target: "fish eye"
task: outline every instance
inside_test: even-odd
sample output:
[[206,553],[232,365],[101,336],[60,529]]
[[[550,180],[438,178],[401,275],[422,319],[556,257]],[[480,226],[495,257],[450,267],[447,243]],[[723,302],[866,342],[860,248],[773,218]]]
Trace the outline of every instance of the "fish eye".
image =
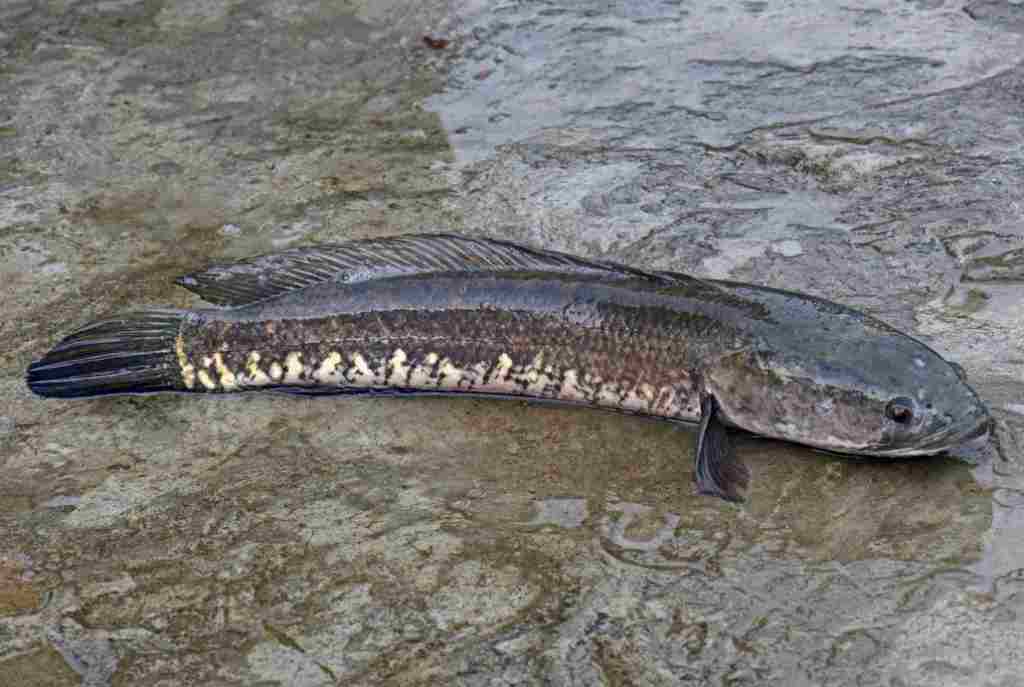
[[888,418],[893,421],[900,424],[905,424],[911,421],[914,415],[914,403],[911,399],[904,397],[898,397],[889,401],[886,406],[885,413]]

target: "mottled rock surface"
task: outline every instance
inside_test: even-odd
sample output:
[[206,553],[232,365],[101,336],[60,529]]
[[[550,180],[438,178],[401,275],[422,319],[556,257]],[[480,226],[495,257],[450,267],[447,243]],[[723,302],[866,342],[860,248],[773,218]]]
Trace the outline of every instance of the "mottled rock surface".
[[[20,685],[730,685],[1019,685],[1024,677],[1024,5],[1016,2],[516,2],[271,2],[111,0],[100,2],[4,2],[0,8],[0,277],[4,281],[0,348],[0,674]],[[942,459],[862,464],[775,442],[745,439],[738,446],[755,478],[749,501],[739,508],[691,494],[693,433],[673,426],[592,411],[466,400],[306,400],[256,395],[216,399],[175,396],[64,402],[35,399],[23,385],[24,367],[73,326],[137,305],[195,305],[171,280],[209,262],[303,244],[440,228],[503,237],[632,263],[807,291],[862,308],[920,337],[963,366],[998,421],[998,442]]]

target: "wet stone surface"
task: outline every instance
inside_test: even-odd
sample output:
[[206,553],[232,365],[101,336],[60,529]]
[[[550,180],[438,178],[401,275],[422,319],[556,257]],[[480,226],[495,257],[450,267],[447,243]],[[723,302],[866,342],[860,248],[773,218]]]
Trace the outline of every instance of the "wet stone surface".
[[[677,3],[152,2],[5,3],[0,9],[0,266],[5,314],[0,327],[0,671],[23,685],[597,685],[1017,685],[1024,662],[1024,126],[1024,13],[1013,2]],[[859,307],[911,332],[962,365],[997,420],[996,441],[942,458],[895,463],[857,463],[774,442],[743,438],[738,448],[754,475],[749,501],[737,507],[692,495],[693,431],[601,412],[483,401],[156,397],[49,403],[29,395],[23,370],[64,332],[93,318],[139,305],[194,305],[171,280],[208,262],[310,243],[440,228],[506,238],[659,268],[802,290]]]

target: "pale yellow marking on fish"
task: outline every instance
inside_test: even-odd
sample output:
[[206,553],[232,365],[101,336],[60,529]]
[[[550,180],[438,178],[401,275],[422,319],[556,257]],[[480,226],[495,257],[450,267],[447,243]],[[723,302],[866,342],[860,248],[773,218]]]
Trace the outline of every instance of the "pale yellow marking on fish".
[[181,371],[183,381],[187,389],[193,389],[195,384],[195,368],[191,363],[185,351],[185,344],[183,335],[180,332],[176,338],[176,353]]
[[176,338],[176,354],[179,364],[183,368],[190,363],[185,350],[185,344],[183,335],[179,332]]
[[[517,366],[509,355],[502,353],[493,364],[481,363],[469,369],[462,370],[462,381],[466,381],[468,385],[474,385],[467,378],[471,376],[480,389],[491,392],[517,394],[532,393],[536,395],[552,395],[544,392],[552,379],[543,374],[534,366],[529,367]],[[483,383],[484,376],[488,379],[487,384]],[[490,369],[491,375],[487,374]],[[539,359],[535,358],[534,363]]]
[[410,387],[419,388],[427,385],[430,380],[430,371],[423,365],[417,365],[409,374],[407,383]]
[[385,369],[385,376],[390,379],[387,372],[388,365],[392,371],[391,374],[398,380],[404,381],[408,377],[409,371],[409,367],[407,364],[407,356],[403,349],[395,349]]
[[442,362],[438,370],[437,385],[444,388],[454,387],[458,387],[459,383],[464,373],[463,369],[456,367],[449,359],[445,358]]
[[219,376],[221,386],[224,391],[231,391],[237,389],[237,380],[235,375],[224,363],[222,354],[219,352],[213,355],[216,372]]
[[323,359],[318,369],[314,375],[315,379],[322,383],[333,381],[338,366],[343,360],[339,352],[333,351]]
[[595,400],[599,405],[603,405],[617,407],[619,404],[619,397],[617,384],[612,383],[605,383],[598,391],[595,395]]
[[537,373],[534,369],[530,375],[532,379],[526,389],[525,393],[541,396],[548,396],[552,395],[548,390],[549,386],[554,380],[545,373]]
[[245,380],[245,386],[265,386],[270,384],[272,380],[263,370],[256,368]]
[[629,390],[625,398],[621,403],[622,407],[631,410],[641,410],[646,411],[650,410],[655,397],[655,390],[650,384],[642,383]]
[[193,389],[195,384],[195,369],[193,365],[188,364],[182,368],[182,373],[183,381],[187,389]]
[[495,376],[506,377],[513,366],[514,362],[506,353],[502,353],[498,358],[497,364],[495,372]]
[[371,378],[375,375],[368,365],[364,356],[357,352],[350,354],[350,360],[356,373],[352,375],[352,379],[363,378]]
[[437,353],[431,352],[425,356],[422,363],[413,368],[410,374],[408,383],[410,387],[417,388],[429,386],[433,378],[433,366],[438,362],[439,358]]
[[687,393],[679,394],[675,388],[669,386],[665,386],[660,389],[653,407],[651,411],[660,415],[668,417],[677,417],[692,418],[699,414],[696,409],[691,410],[686,407]]
[[587,399],[586,392],[580,387],[578,373],[575,369],[568,369],[563,372],[562,379],[562,385],[558,395],[564,399],[581,401]]
[[247,358],[246,366],[247,378],[245,381],[245,385],[260,386],[269,384],[271,379],[258,365],[261,359],[260,353],[256,351],[252,351]]
[[517,381],[526,382],[526,388],[520,392],[532,395],[543,396],[551,395],[545,393],[550,383],[554,381],[546,372],[551,366],[544,366],[544,358],[542,354],[538,353],[533,360],[531,364],[524,369],[523,373],[517,376]]
[[287,384],[294,384],[300,382],[300,376],[304,369],[301,360],[301,352],[290,352],[285,359],[285,371],[284,382]]
[[467,387],[475,387],[480,385],[491,366],[486,362],[478,362],[473,367],[466,370],[461,382],[464,382]]
[[283,371],[282,366],[277,362],[275,361],[270,364],[269,372],[271,379],[275,381],[280,381],[283,375]]
[[198,372],[198,378],[201,384],[208,390],[212,390],[216,389],[216,385],[210,376],[206,369],[200,369]]
[[669,412],[674,408],[680,408],[684,400],[683,395],[678,394],[676,390],[670,386],[666,386],[661,389],[655,406],[663,412]]
[[637,393],[649,403],[653,402],[656,395],[654,387],[646,383],[642,383],[638,386]]
[[637,389],[633,388],[628,391],[618,404],[621,408],[631,410],[646,410],[647,406],[646,400],[639,394]]

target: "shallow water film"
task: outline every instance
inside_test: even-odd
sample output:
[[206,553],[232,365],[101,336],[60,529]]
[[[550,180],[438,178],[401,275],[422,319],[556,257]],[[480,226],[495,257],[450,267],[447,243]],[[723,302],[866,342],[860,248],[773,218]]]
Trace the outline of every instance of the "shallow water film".
[[[1024,64],[1024,4],[993,1],[799,2],[362,0],[335,3],[136,0],[41,2],[0,3],[0,278],[0,675],[12,685],[723,685],[1016,686],[1024,683]],[[938,459],[860,463],[777,442],[742,437],[737,448],[753,475],[748,501],[740,507],[692,494],[694,431],[591,410],[478,400],[155,396],[64,402],[35,398],[24,385],[24,370],[62,335],[87,321],[133,307],[198,305],[173,279],[212,262],[307,244],[429,230],[498,237],[632,264],[805,291],[865,310],[920,338],[962,367],[996,419],[995,440]]]

